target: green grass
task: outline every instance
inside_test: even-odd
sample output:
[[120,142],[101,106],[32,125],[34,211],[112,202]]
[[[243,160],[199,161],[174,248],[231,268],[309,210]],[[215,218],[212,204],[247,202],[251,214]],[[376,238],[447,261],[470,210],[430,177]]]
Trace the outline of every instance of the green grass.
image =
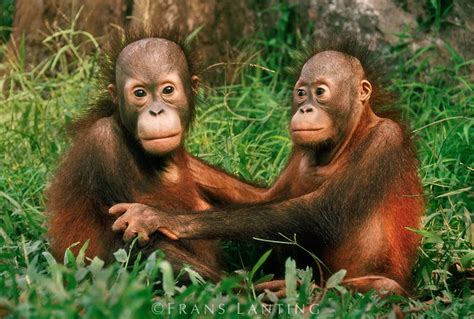
[[[263,275],[259,267],[266,257],[256,248],[225,243],[225,251],[234,267],[241,267],[240,254],[246,269],[241,277],[233,275],[218,284],[202,283],[196,275],[193,284],[186,287],[174,284],[177,273],[173,275],[160,253],[130,265],[126,250],[117,251],[115,263],[106,267],[97,258],[88,265],[82,255],[75,258],[69,255],[64,264],[58,264],[48,252],[48,245],[44,237],[44,189],[53,175],[59,159],[69,145],[63,127],[86,107],[94,92],[95,56],[77,55],[70,39],[79,35],[67,30],[49,41],[62,41],[62,48],[31,72],[27,72],[17,65],[10,75],[0,80],[5,89],[0,98],[1,173],[0,178],[0,316],[46,318],[100,317],[133,318],[141,316],[160,317],[152,312],[161,309],[155,302],[174,304],[173,317],[200,317],[193,306],[203,312],[206,306],[214,308],[219,317],[253,317],[252,307],[263,305],[250,289],[238,295],[234,290],[244,278],[250,285]],[[428,200],[418,264],[414,272],[417,288],[413,298],[394,297],[381,299],[373,293],[352,295],[339,285],[340,273],[334,276],[329,290],[309,292],[309,271],[297,270],[291,261],[287,262],[286,279],[302,278],[305,284],[299,289],[288,287],[288,297],[281,304],[302,305],[314,299],[318,305],[311,310],[329,318],[393,315],[396,307],[412,316],[431,317],[466,317],[474,314],[474,301],[466,270],[473,267],[474,252],[471,242],[471,224],[473,204],[473,127],[474,85],[469,79],[469,66],[473,61],[465,61],[454,51],[444,67],[430,63],[437,52],[431,46],[412,53],[408,48],[409,36],[405,35],[389,54],[396,62],[392,89],[399,94],[404,117],[410,122],[416,138],[421,165],[420,172]],[[281,71],[291,63],[295,38],[285,36],[285,25],[279,26],[272,33],[257,36],[246,44],[249,59],[242,60],[258,66],[243,65],[236,74],[238,81],[204,91],[205,103],[199,103],[196,121],[188,139],[188,148],[194,154],[244,178],[269,185],[284,167],[291,146],[287,131],[292,82]],[[178,303],[187,305],[187,315],[179,311]]]

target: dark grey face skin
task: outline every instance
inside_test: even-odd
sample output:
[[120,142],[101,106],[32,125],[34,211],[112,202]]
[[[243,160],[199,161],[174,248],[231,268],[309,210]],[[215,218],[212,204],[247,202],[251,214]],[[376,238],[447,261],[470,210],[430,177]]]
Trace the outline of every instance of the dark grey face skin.
[[303,67],[299,78],[294,88],[293,101],[293,115],[290,126],[293,142],[298,145],[312,147],[330,141],[334,144],[339,144],[341,140],[350,136],[352,128],[356,127],[359,120],[370,96],[372,88],[369,82],[364,79],[364,72],[359,60],[351,59],[342,53],[335,51],[324,51],[315,55],[307,61]]
[[190,77],[185,56],[181,49],[176,43],[161,38],[149,38],[134,42],[125,47],[120,54],[116,66],[116,83],[108,86],[113,99],[119,106],[121,121],[127,129],[141,144],[147,153],[160,156],[165,155],[177,149],[182,143],[190,115],[189,96],[193,92],[190,88],[189,79],[194,83],[194,90],[198,80],[196,76]]

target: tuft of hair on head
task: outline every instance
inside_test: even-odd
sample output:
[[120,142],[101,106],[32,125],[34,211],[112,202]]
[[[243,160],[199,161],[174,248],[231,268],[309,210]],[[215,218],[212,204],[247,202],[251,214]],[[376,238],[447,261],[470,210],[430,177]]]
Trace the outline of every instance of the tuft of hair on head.
[[177,44],[181,49],[185,56],[190,76],[199,74],[202,68],[199,62],[200,58],[191,41],[183,30],[177,27],[172,27],[166,25],[162,26],[148,26],[132,27],[128,29],[118,29],[112,34],[104,51],[104,55],[100,62],[99,78],[107,84],[115,82],[116,65],[119,55],[125,47],[132,43],[143,39],[152,38],[160,38],[168,40]]
[[[201,74],[202,68],[200,55],[194,46],[193,40],[189,34],[180,28],[167,25],[139,25],[124,29],[120,28],[115,29],[110,36],[102,51],[102,56],[98,59],[99,71],[96,78],[99,91],[94,102],[92,102],[89,108],[77,119],[72,124],[67,130],[73,135],[79,130],[86,129],[95,123],[100,118],[111,116],[116,112],[117,108],[114,104],[107,90],[107,86],[111,83],[115,83],[116,65],[119,55],[125,47],[132,43],[143,39],[152,38],[159,38],[168,40],[177,44],[181,49],[184,54],[188,68],[189,82],[191,85],[191,76]],[[196,95],[192,95],[189,102],[190,112],[190,124],[193,121],[195,112],[194,107],[198,98]]]
[[301,50],[295,56],[296,61],[295,66],[288,70],[291,77],[296,82],[304,65],[310,58],[319,53],[326,51],[335,51],[343,53],[350,59],[357,59],[361,64],[365,74],[365,79],[371,83],[373,91],[369,100],[371,106],[375,113],[381,115],[381,114],[398,117],[393,109],[393,105],[396,101],[396,95],[387,89],[391,83],[389,77],[390,71],[387,63],[383,63],[380,58],[380,54],[369,49],[369,45],[358,39],[357,35],[347,35],[337,39],[321,39],[305,47]]

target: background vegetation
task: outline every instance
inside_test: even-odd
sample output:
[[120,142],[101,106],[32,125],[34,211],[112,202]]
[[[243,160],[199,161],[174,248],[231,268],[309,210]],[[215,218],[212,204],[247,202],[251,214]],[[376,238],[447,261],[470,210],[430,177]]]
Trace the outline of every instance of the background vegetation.
[[[199,317],[199,312],[190,313],[194,304],[203,314],[205,305],[223,305],[224,313],[216,311],[220,317],[253,317],[252,307],[262,304],[251,288],[263,275],[259,269],[266,256],[254,248],[225,243],[225,249],[234,265],[245,270],[215,285],[201,281],[198,276],[193,276],[194,283],[186,287],[174,284],[178,274],[173,274],[159,253],[130,265],[126,251],[117,251],[115,264],[105,266],[97,258],[87,265],[82,254],[75,258],[68,255],[64,264],[57,263],[48,252],[48,245],[44,237],[44,204],[43,191],[54,172],[60,157],[69,145],[63,127],[85,108],[96,91],[93,80],[98,52],[87,56],[76,53],[73,43],[79,36],[75,29],[67,29],[46,39],[45,44],[62,43],[61,48],[32,70],[25,71],[21,61],[7,66],[11,71],[0,79],[0,137],[1,164],[0,187],[0,316],[47,318],[157,316],[152,306],[155,301],[188,305],[187,314],[178,311],[178,307],[170,311],[173,317]],[[471,226],[473,202],[473,122],[474,86],[469,69],[474,61],[465,61],[455,50],[450,50],[450,60],[443,65],[433,63],[437,50],[429,45],[412,52],[409,48],[411,34],[400,34],[399,43],[386,54],[394,63],[392,90],[399,94],[404,117],[410,124],[417,142],[420,161],[420,172],[428,200],[418,264],[414,272],[417,288],[413,298],[394,297],[382,299],[372,293],[352,295],[339,285],[340,273],[331,278],[330,289],[310,291],[307,284],[298,289],[288,286],[288,298],[279,302],[292,305],[313,302],[318,304],[314,309],[322,318],[394,315],[400,310],[414,316],[466,317],[474,314],[472,288],[473,251]],[[283,70],[291,64],[296,44],[308,42],[308,38],[296,36],[289,30],[289,15],[282,9],[276,27],[261,31],[242,45],[241,66],[229,76],[226,84],[201,91],[205,102],[199,104],[196,122],[188,141],[188,148],[194,154],[246,179],[268,184],[274,180],[285,164],[290,148],[287,127],[292,82]],[[291,261],[286,263],[288,280],[298,277],[309,283],[309,271],[299,271]],[[251,289],[238,295],[234,290],[244,278]],[[6,69],[7,61],[0,69]]]

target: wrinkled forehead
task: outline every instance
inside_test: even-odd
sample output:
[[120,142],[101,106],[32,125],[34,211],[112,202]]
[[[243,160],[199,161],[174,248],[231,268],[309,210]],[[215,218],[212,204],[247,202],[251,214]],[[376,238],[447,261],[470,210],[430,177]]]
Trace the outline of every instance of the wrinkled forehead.
[[337,51],[323,51],[311,57],[304,65],[301,71],[300,79],[307,81],[314,81],[315,78],[322,77],[328,77],[341,79],[347,79],[355,77],[353,76],[364,77],[364,72],[361,63],[357,59]]
[[116,67],[118,77],[122,72],[128,75],[140,74],[144,76],[159,72],[164,72],[168,73],[177,68],[181,71],[187,71],[187,65],[184,53],[180,47],[175,43],[166,39],[156,38],[146,38],[131,43],[124,48],[118,56]]

